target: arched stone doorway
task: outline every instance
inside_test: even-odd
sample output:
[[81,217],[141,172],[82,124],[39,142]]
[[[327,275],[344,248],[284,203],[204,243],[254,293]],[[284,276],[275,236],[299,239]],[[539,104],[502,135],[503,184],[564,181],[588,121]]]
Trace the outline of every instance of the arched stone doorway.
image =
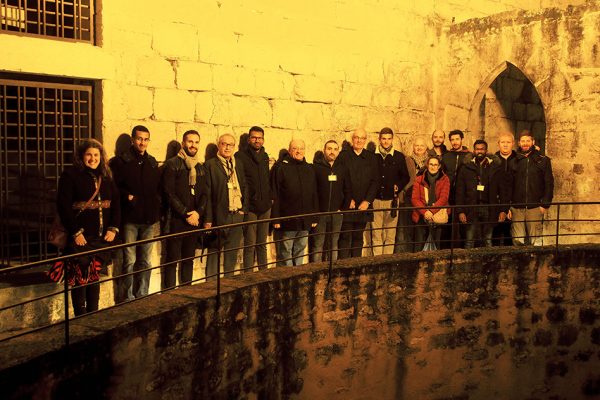
[[484,138],[490,145],[490,149],[495,151],[498,133],[505,132],[511,132],[516,138],[519,133],[526,129],[532,132],[537,144],[544,153],[546,142],[546,118],[542,101],[535,87],[531,81],[519,68],[508,62],[504,62],[491,73],[482,86],[475,97],[470,111],[469,126],[474,138]]

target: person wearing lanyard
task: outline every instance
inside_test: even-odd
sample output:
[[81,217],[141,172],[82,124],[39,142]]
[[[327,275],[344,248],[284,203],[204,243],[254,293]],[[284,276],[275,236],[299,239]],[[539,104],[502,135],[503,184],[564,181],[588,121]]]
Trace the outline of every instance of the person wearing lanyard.
[[[235,137],[230,134],[223,134],[218,139],[217,145],[218,151],[216,156],[205,163],[207,174],[209,190],[209,199],[204,226],[208,228],[240,223],[244,221],[244,215],[248,210],[248,189],[245,178],[243,163],[237,161],[233,155],[235,146]],[[213,278],[218,272],[218,252],[222,248],[224,249],[223,270],[227,276],[234,273],[242,237],[242,225],[216,231],[216,239],[209,243],[209,252],[206,267],[206,277]]]

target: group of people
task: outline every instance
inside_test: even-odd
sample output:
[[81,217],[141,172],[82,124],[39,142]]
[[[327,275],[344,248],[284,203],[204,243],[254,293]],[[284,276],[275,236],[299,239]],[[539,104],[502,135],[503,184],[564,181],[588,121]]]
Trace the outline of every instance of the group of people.
[[[302,265],[310,237],[309,259],[314,262],[362,256],[364,252],[375,255],[422,250],[428,234],[438,248],[452,241],[464,240],[464,247],[491,246],[494,235],[504,243],[542,245],[541,221],[552,200],[553,180],[550,159],[540,153],[530,132],[521,132],[516,152],[512,133],[499,135],[497,154],[490,154],[485,140],[476,140],[472,152],[463,145],[464,133],[456,130],[449,133],[450,149],[445,146],[445,132],[433,131],[430,150],[423,137],[414,138],[411,154],[406,156],[393,147],[394,132],[388,127],[381,130],[374,151],[367,149],[367,132],[362,128],[353,132],[350,143],[327,140],[321,153],[311,165],[306,161],[304,140],[294,139],[272,167],[264,146],[264,130],[256,125],[250,128],[243,145],[235,153],[236,139],[230,133],[218,137],[216,155],[203,163],[199,161],[200,135],[195,129],[184,132],[179,152],[161,165],[147,152],[151,132],[140,124],[132,129],[130,148],[108,162],[102,145],[94,139],[84,140],[76,151],[74,165],[63,172],[58,186],[57,210],[69,236],[66,252],[73,254],[96,249],[92,256],[74,258],[71,267],[73,309],[77,315],[98,309],[99,288],[97,271],[107,258],[101,250],[121,239],[128,244],[157,235],[159,219],[164,218],[164,233],[171,234],[166,241],[166,259],[161,269],[162,289],[176,287],[178,263],[180,285],[192,281],[194,253],[199,246],[207,249],[206,278],[213,278],[220,272],[219,263],[222,257],[223,274],[232,274],[236,267],[239,250],[243,245],[242,270],[264,269],[268,266],[267,237],[272,230],[277,255],[277,265]],[[148,295],[152,242],[126,247],[122,271],[127,300]],[[185,233],[200,228],[209,229],[198,234]],[[458,205],[452,214],[448,205]]]

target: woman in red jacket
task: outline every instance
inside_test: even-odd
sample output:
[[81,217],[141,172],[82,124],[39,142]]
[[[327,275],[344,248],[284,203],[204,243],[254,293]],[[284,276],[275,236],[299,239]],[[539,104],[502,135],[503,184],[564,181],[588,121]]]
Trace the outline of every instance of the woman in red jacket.
[[441,169],[441,161],[436,157],[429,157],[425,165],[426,167],[423,172],[415,178],[412,194],[412,204],[415,208],[412,213],[412,220],[416,224],[415,231],[415,236],[416,248],[422,248],[423,245],[429,232],[433,233],[433,238],[436,248],[440,248],[440,244],[441,230],[439,225],[433,223],[433,217],[436,212],[448,212],[445,210],[441,210],[436,207],[444,207],[448,206],[450,183],[448,176]]

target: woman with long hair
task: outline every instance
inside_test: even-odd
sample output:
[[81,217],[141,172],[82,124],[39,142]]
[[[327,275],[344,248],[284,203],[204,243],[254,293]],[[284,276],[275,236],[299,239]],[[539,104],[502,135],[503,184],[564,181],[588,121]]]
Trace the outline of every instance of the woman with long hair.
[[[119,196],[108,165],[105,151],[101,143],[93,139],[85,139],[78,145],[74,158],[74,165],[66,169],[60,176],[57,194],[57,211],[68,235],[68,242],[64,254],[75,254],[92,250],[100,250],[114,243],[119,230],[120,218]],[[63,268],[60,274],[55,273],[54,277],[60,276],[68,280],[72,288],[71,295],[75,316],[97,310],[100,290],[98,273],[103,265],[110,261],[110,253],[99,251],[89,255],[74,258],[54,268]]]
[[417,248],[422,249],[428,233],[432,235],[433,242],[438,250],[440,247],[441,227],[434,222],[434,214],[441,212],[447,212],[447,210],[438,208],[448,206],[450,183],[448,176],[442,171],[440,159],[436,156],[431,156],[426,160],[425,167],[419,175],[417,175],[414,181],[411,198],[414,209],[412,213],[412,221],[416,224],[415,231],[415,240]]

